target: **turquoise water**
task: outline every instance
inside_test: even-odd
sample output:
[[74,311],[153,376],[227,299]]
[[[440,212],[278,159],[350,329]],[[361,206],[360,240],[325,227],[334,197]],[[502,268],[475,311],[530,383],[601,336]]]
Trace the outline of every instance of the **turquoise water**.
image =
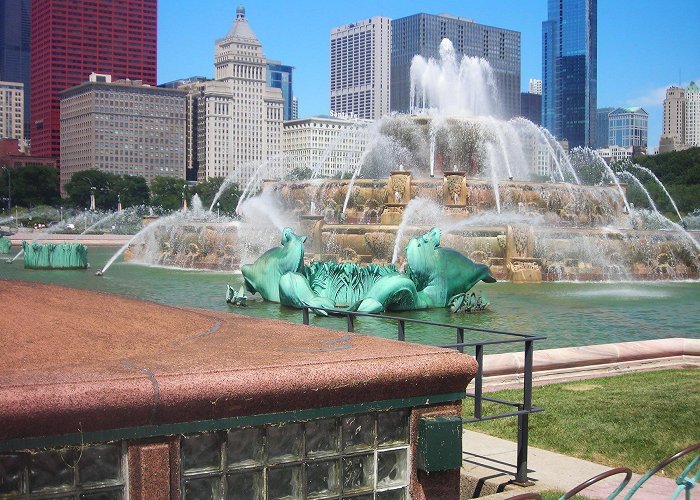
[[[473,290],[483,292],[492,304],[488,311],[472,314],[454,314],[442,309],[406,313],[401,316],[483,328],[546,336],[547,340],[536,343],[538,349],[674,337],[700,338],[700,282],[554,283],[530,284],[497,283],[493,284],[480,283]],[[94,275],[115,252],[116,248],[90,247],[88,256],[91,267],[88,271],[45,271],[24,269],[20,258],[13,264],[0,263],[0,279],[13,279],[57,284],[112,293],[169,304],[191,306],[298,322],[302,320],[300,311],[261,301],[258,296],[250,297],[248,308],[236,308],[225,303],[226,282],[237,288],[241,282],[240,274],[144,267],[118,260],[102,278]],[[455,342],[455,332],[432,327],[408,325],[406,337],[409,341],[438,345]],[[385,321],[362,318],[356,321],[356,331],[387,338],[396,338],[396,324]],[[344,318],[312,318],[312,324],[339,329],[345,329]],[[482,340],[495,337],[466,332],[466,339]],[[506,350],[521,350],[521,346],[511,345]],[[487,353],[503,350],[488,348]]]

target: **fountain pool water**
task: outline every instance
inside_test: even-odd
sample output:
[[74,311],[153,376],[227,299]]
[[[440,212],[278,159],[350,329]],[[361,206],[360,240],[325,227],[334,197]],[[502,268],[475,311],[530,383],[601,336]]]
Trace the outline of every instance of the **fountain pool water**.
[[[401,316],[450,323],[459,322],[471,326],[545,335],[549,338],[540,345],[538,349],[673,337],[700,338],[700,310],[697,306],[697,298],[700,294],[700,282],[606,282],[588,283],[566,282],[531,284],[516,284],[505,282],[476,285],[473,291],[485,293],[491,303],[490,309],[483,313],[463,315],[450,313],[446,308],[400,313]],[[224,302],[225,283],[229,282],[236,290],[242,282],[242,276],[228,272],[190,271],[157,267],[145,267],[117,259],[108,273],[98,280],[88,271],[73,270],[57,272],[25,269],[21,266],[0,266],[0,279],[13,279],[56,284],[112,293],[174,305],[199,307],[296,322],[302,322],[301,311],[259,300],[259,296],[249,297],[247,308],[234,308]],[[406,340],[429,344],[443,344],[455,340],[437,335],[433,329],[408,327]],[[358,319],[356,323],[356,331],[395,339],[396,331],[387,323]],[[102,268],[115,252],[115,248],[90,247],[90,258],[93,269]],[[312,324],[332,328],[345,329],[345,320],[341,318],[312,318]]]

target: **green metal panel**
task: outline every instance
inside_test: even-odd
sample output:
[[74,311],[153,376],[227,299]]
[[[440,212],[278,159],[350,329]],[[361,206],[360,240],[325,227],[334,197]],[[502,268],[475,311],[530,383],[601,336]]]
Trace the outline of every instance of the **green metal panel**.
[[449,470],[461,467],[462,459],[462,441],[461,437],[462,425],[461,417],[456,416],[445,416],[439,417],[421,418],[418,423],[417,468],[428,472]]

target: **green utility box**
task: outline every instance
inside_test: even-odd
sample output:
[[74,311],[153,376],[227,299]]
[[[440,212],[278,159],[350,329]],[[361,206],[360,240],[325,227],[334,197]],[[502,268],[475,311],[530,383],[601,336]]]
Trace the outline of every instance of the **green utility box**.
[[460,468],[462,461],[462,441],[461,437],[462,427],[462,419],[457,416],[446,416],[442,417],[421,418],[418,424],[417,461],[417,468],[429,472]]

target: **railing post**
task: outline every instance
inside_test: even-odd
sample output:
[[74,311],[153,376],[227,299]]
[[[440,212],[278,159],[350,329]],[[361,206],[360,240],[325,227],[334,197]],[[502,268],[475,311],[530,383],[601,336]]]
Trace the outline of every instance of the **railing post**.
[[309,325],[310,323],[309,315],[309,311],[308,307],[304,307],[303,310],[303,324],[305,325]]
[[[517,470],[515,483],[521,485],[528,485],[533,484],[528,481],[527,472],[528,440],[529,413],[518,414],[517,465]],[[523,404],[518,406],[519,411],[529,412],[532,408],[532,379],[533,357],[533,340],[525,340],[524,367]]]
[[[464,328],[462,327],[458,327],[457,330],[457,343],[460,344],[464,343]],[[464,353],[464,347],[460,345],[457,349],[460,353]]]
[[405,341],[405,321],[403,320],[398,320],[398,340],[401,341]]
[[347,332],[351,332],[350,333],[354,332],[354,318],[353,314],[349,313],[347,315]]
[[478,365],[475,381],[474,418],[481,419],[482,417],[482,400],[483,378],[483,345],[476,345],[476,358]]

